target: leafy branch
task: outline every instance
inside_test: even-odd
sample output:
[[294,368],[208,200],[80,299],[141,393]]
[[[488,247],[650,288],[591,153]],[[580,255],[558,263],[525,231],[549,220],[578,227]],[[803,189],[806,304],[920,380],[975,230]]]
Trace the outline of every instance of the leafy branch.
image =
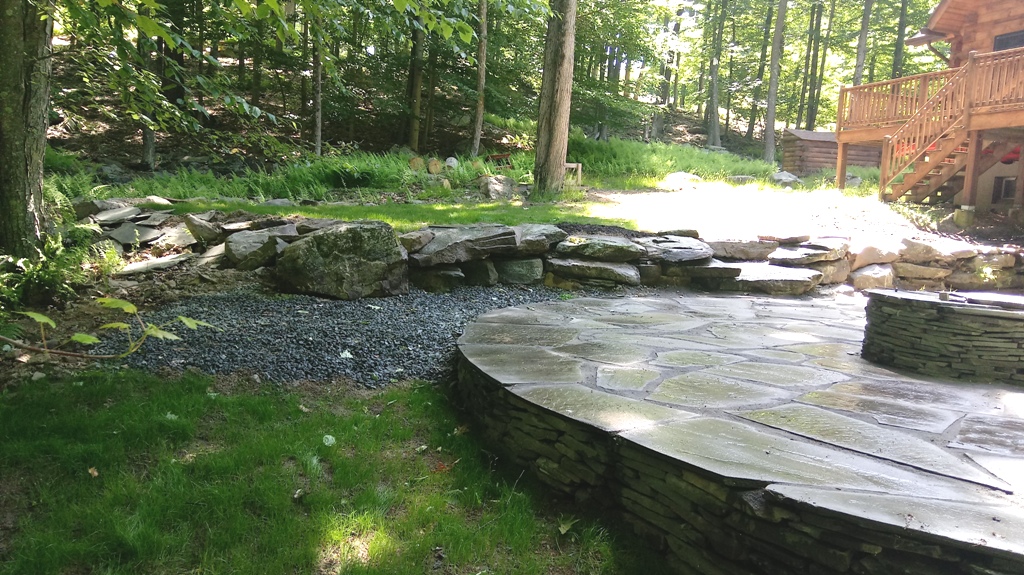
[[171,324],[180,323],[193,331],[201,327],[218,328],[206,322],[182,316],[161,324],[155,324],[144,321],[136,306],[128,301],[112,298],[97,298],[96,302],[106,308],[120,310],[131,317],[127,320],[138,324],[138,335],[133,335],[132,325],[127,322],[112,322],[99,326],[99,330],[116,330],[125,333],[128,338],[128,345],[124,353],[109,355],[97,355],[60,350],[59,348],[70,343],[89,345],[100,343],[100,339],[92,335],[83,333],[75,333],[55,348],[48,346],[46,334],[47,326],[52,329],[56,329],[56,323],[46,315],[35,312],[16,312],[33,320],[39,328],[42,347],[29,345],[17,340],[0,335],[0,342],[6,343],[14,347],[35,353],[85,359],[120,359],[138,351],[149,338],[165,340],[181,340],[178,336],[167,329]]

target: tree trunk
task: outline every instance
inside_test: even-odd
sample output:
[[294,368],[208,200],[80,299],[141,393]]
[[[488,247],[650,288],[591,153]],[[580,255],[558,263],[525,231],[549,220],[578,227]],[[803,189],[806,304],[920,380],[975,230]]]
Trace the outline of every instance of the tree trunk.
[[775,131],[776,109],[780,75],[780,62],[784,44],[784,35],[788,0],[779,0],[779,4],[777,14],[771,53],[769,90],[766,111],[764,138],[765,147],[764,158],[766,162],[774,164],[775,160]]
[[714,24],[715,30],[712,48],[712,54],[709,71],[710,91],[708,106],[708,146],[721,146],[721,132],[719,111],[720,77],[721,57],[723,50],[725,20],[728,7],[728,0],[721,0],[718,18]]
[[475,157],[479,155],[484,117],[485,107],[486,65],[487,31],[487,0],[478,0],[478,15],[479,23],[477,61],[478,66],[477,73],[477,98],[471,156]]
[[909,0],[902,0],[897,32],[896,44],[894,48],[892,73],[891,78],[898,78],[903,76],[903,70],[907,22]]
[[22,0],[0,0],[0,54],[4,54],[4,63],[0,68],[0,254],[33,259],[38,257],[37,249],[40,244],[44,217],[42,203],[43,162],[48,121],[51,36],[53,18],[41,19],[33,3]]
[[305,20],[302,25],[300,59],[302,63],[300,73],[300,117],[306,118],[309,112],[309,101],[308,103],[309,93],[308,80],[306,74],[304,73],[309,62],[309,24]]
[[[155,133],[147,122],[143,122],[141,126],[142,136],[141,165],[147,170],[152,171],[155,169]],[[139,30],[137,36],[137,47],[140,59],[140,65],[143,70],[149,69],[150,63],[151,39]],[[144,15],[148,11],[144,6],[140,6],[139,13]]]
[[771,26],[774,14],[774,6],[770,4],[764,24],[764,34],[762,40],[758,71],[756,76],[757,80],[755,85],[747,129],[745,136],[747,140],[752,140],[754,135],[755,127],[759,113],[759,106],[763,91],[764,74],[766,66],[769,45],[771,41]]
[[409,119],[407,141],[409,148],[415,152],[419,152],[419,139],[423,73],[423,59],[425,35],[422,20],[418,17],[413,26],[409,83]]
[[802,123],[811,64],[811,57],[814,41],[814,21],[818,3],[816,2],[811,6],[811,10],[807,32],[807,42],[805,50],[803,68],[801,79],[800,97],[797,112],[796,125],[798,126]]
[[435,108],[435,94],[438,81],[438,49],[436,43],[431,43],[428,60],[428,86],[424,127],[420,141],[429,147],[429,138],[434,129]]
[[853,79],[854,86],[862,84],[867,50],[867,45],[868,35],[870,27],[871,15],[874,0],[864,0],[864,7],[862,15],[860,31],[858,40],[856,60]]
[[819,66],[816,77],[816,85],[812,87],[811,98],[809,102],[808,109],[807,130],[813,130],[816,126],[817,113],[819,109],[822,89],[824,81],[824,76],[828,51],[830,47],[833,25],[835,17],[836,5],[836,0],[831,0],[828,26],[821,48]]
[[549,17],[546,37],[538,123],[535,170],[535,184],[530,197],[535,197],[560,192],[564,184],[572,87],[577,4],[577,0],[551,0],[550,5],[553,14]]
[[817,10],[813,22],[813,47],[811,61],[809,69],[810,75],[806,83],[806,130],[813,130],[813,126],[812,109],[814,105],[814,95],[818,80],[818,65],[821,48],[821,28],[823,11],[824,5],[819,1],[817,4]]
[[318,34],[314,39],[313,46],[312,78],[313,98],[312,106],[313,110],[313,131],[314,151],[315,155],[322,156],[322,58],[321,54],[322,46],[322,41]]

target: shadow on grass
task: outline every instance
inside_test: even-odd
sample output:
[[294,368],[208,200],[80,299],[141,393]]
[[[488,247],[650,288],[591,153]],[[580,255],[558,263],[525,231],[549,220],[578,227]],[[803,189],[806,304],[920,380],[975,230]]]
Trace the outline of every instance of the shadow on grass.
[[498,471],[434,385],[405,383],[376,394],[328,383],[287,389],[271,385],[234,390],[205,376],[187,375],[171,381],[131,371],[83,373],[63,381],[25,383],[0,397],[0,476],[6,477],[0,500],[18,515],[0,551],[0,573],[372,573],[664,573],[666,567],[632,537],[606,528],[593,517],[574,523],[565,535],[558,532],[568,521],[514,471]]

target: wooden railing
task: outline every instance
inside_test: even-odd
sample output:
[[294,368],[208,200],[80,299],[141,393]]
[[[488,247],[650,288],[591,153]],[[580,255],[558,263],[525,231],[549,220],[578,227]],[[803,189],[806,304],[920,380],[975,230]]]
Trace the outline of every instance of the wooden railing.
[[957,73],[957,68],[938,72],[905,77],[892,80],[851,87],[843,87],[840,94],[837,119],[837,130],[884,127],[902,124],[909,119]]
[[1024,48],[978,55],[974,56],[974,67],[969,84],[970,89],[969,100],[972,112],[995,112],[1008,108],[1019,109],[1024,101]]
[[882,195],[895,178],[926,153],[929,148],[937,144],[943,137],[956,128],[963,126],[968,94],[968,80],[973,67],[973,56],[968,65],[956,70],[955,74],[948,78],[944,86],[933,96],[908,120],[890,136],[884,138],[880,182]]

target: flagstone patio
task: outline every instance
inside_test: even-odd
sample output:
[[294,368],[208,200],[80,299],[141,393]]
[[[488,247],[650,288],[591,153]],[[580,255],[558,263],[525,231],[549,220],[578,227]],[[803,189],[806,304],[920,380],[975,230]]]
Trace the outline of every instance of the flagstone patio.
[[962,383],[897,373],[860,359],[865,300],[861,297],[798,299],[672,295],[658,298],[578,299],[496,310],[479,317],[460,338],[459,394],[489,441],[550,486],[582,502],[610,507],[671,555],[683,573],[1024,573],[1024,394],[1024,387],[994,383]]

